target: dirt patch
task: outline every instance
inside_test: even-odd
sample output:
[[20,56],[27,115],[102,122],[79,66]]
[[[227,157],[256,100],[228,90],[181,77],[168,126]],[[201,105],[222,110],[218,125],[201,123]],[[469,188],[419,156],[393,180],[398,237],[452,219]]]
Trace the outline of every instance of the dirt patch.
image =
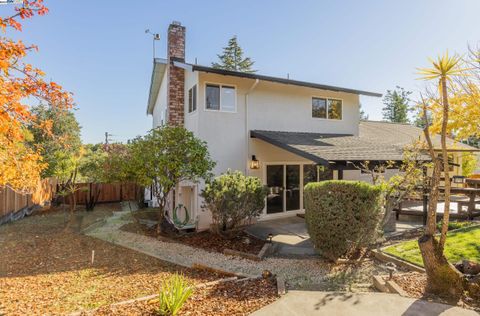
[[[220,284],[207,288],[197,289],[194,294],[186,303],[180,312],[180,315],[247,315],[271,303],[277,299],[276,286],[274,280],[265,280],[261,279],[238,282],[229,282]],[[117,306],[110,306],[102,307],[92,315],[156,315],[158,300],[151,300],[150,301],[138,302],[130,304]]]
[[[193,283],[197,284],[222,278],[220,274],[180,267],[128,249],[71,231],[63,232],[64,214],[60,211],[53,211],[28,218],[0,227],[0,251],[1,255],[0,272],[0,314],[15,315],[61,314],[83,309],[89,309],[158,292],[161,280],[175,272],[183,274]],[[112,209],[119,209],[119,204],[114,207],[101,205],[92,212],[76,212],[83,217],[82,225],[87,226],[105,215],[111,214]],[[90,263],[95,250],[94,263]]]
[[[414,272],[409,272],[411,273],[406,273],[394,275],[393,279],[410,297],[417,298],[425,299],[429,301],[433,301],[441,303],[452,304],[452,302],[436,296],[431,294],[425,293],[425,290],[427,282],[426,274]],[[480,302],[476,301],[469,297],[464,295],[460,301],[455,304],[459,306],[465,308],[473,309],[480,312]]]
[[156,238],[160,238],[165,241],[170,239],[172,241],[207,250],[222,253],[225,248],[257,255],[265,243],[265,241],[254,237],[244,232],[240,232],[238,236],[230,239],[227,239],[217,234],[207,231],[196,233],[191,233],[184,235],[175,236],[157,235],[156,228],[155,226],[151,227],[136,222],[127,224],[120,228],[121,230]]

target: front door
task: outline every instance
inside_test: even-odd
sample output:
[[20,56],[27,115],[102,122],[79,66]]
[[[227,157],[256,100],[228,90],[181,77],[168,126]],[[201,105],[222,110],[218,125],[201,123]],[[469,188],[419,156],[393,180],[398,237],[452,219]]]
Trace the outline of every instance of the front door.
[[300,165],[297,164],[293,165],[267,165],[266,170],[266,176],[268,191],[266,213],[269,214],[280,213],[290,211],[296,211],[300,209],[301,186]]

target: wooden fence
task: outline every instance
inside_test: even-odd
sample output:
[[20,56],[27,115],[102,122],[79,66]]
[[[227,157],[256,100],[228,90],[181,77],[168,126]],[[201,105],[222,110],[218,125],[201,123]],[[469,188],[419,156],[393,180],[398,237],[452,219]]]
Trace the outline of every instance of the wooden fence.
[[[26,194],[18,193],[7,187],[0,190],[0,225],[7,222],[17,220],[31,214],[34,206],[41,206],[48,205],[49,206],[57,191],[58,188],[56,179],[44,179],[39,182],[38,186],[32,194]],[[134,183],[83,183],[79,184],[80,190],[76,191],[76,196],[77,204],[85,204],[88,196],[92,192],[99,192],[98,203],[117,202],[131,200],[138,200],[143,194],[142,188]],[[70,199],[66,199],[67,203]]]
[[18,193],[7,187],[0,190],[0,223],[5,218],[11,214],[32,206],[37,205],[43,206],[46,202],[50,202],[55,194],[56,190],[56,179],[44,179],[39,182],[37,187],[32,194],[28,194]]
[[[143,191],[140,191],[141,187],[133,183],[78,183],[79,189],[75,192],[76,202],[78,204],[85,204],[90,194],[95,194],[95,192],[99,192],[98,204],[99,203],[118,202],[123,201],[134,200],[138,200],[143,195]],[[68,203],[69,199],[66,199]]]

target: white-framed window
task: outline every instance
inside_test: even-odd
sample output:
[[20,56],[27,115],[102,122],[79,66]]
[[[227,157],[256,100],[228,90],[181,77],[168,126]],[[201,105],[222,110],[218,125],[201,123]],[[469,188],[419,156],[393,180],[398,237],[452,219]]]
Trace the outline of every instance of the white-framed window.
[[192,112],[196,111],[197,107],[197,85],[194,85],[188,92],[188,113],[192,113]]
[[336,99],[324,98],[316,97],[312,97],[312,118],[320,118],[334,120],[342,120],[342,116],[343,104],[342,100]]
[[208,110],[213,110],[229,112],[236,112],[236,89],[234,86],[214,84],[206,84],[205,93],[205,108]]

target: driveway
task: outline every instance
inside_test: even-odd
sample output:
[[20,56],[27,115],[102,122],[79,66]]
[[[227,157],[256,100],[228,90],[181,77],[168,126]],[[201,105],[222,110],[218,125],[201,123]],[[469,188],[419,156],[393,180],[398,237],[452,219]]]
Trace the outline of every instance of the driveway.
[[252,316],[269,316],[273,315],[277,316],[314,315],[324,315],[347,316],[353,315],[360,316],[401,316],[436,316],[440,315],[445,316],[479,316],[476,312],[444,304],[434,303],[416,299],[402,297],[396,294],[372,293],[319,292],[308,291],[290,291],[277,301],[253,313]]

